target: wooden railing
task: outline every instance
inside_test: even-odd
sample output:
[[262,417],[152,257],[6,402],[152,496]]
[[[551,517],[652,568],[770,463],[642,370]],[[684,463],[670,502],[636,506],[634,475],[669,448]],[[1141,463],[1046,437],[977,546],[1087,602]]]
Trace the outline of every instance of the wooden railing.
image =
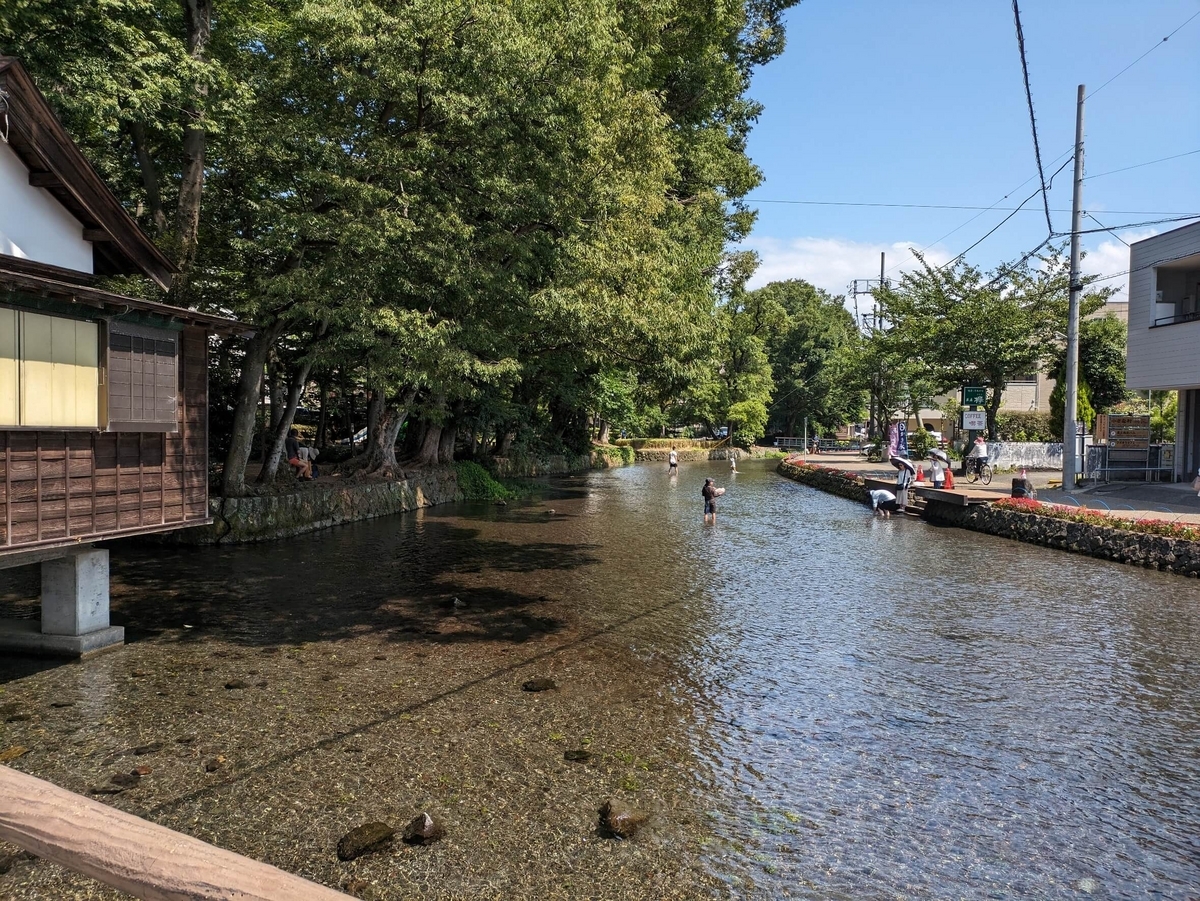
[[273,867],[120,811],[5,766],[0,766],[0,839],[146,901],[345,901],[349,896]]

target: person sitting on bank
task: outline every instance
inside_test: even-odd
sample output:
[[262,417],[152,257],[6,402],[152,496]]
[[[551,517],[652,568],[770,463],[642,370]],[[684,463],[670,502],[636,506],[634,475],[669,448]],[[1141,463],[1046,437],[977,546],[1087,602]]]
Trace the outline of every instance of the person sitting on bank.
[[299,478],[303,480],[311,480],[311,462],[300,457],[300,446],[296,429],[291,429],[285,441],[285,455],[289,464],[296,472]]
[[873,510],[875,514],[884,518],[890,518],[891,512],[898,512],[896,496],[892,492],[881,489],[876,489],[869,492]]
[[301,462],[306,462],[309,464],[311,477],[315,479],[319,477],[318,468],[316,462],[320,452],[313,446],[301,444],[298,450],[298,456]]

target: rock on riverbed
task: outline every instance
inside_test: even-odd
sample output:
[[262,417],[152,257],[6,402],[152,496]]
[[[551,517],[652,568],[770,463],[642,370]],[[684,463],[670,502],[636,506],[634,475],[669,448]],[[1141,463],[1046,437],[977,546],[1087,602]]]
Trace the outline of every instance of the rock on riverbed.
[[445,831],[443,824],[438,819],[427,812],[422,812],[408,824],[404,831],[403,839],[406,843],[425,845],[434,843],[444,837]]
[[362,855],[376,851],[390,843],[396,830],[385,823],[376,821],[364,824],[353,829],[340,839],[337,846],[337,857],[343,861],[351,861]]
[[647,813],[633,806],[616,799],[608,799],[601,808],[601,826],[617,837],[626,839],[630,838],[645,825],[649,817]]

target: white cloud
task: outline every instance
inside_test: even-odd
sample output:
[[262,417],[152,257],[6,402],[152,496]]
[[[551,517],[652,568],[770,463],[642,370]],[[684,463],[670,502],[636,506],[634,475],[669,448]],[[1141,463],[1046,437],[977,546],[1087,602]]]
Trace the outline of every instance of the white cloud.
[[[886,253],[887,277],[894,280],[903,272],[916,268],[918,264],[910,249],[922,247],[918,242],[897,242],[889,244],[858,242],[843,239],[806,237],[783,240],[769,237],[751,237],[742,246],[757,252],[762,262],[749,284],[751,288],[760,287],[770,282],[791,279],[802,279],[835,295],[845,294],[854,279],[878,279],[880,252]],[[935,266],[950,260],[950,254],[939,246],[926,251],[926,259]]]
[[[1084,274],[1106,276],[1128,270],[1130,261],[1130,248],[1115,238],[1106,238],[1096,246],[1084,248],[1086,252],[1081,264],[1081,268]],[[1128,275],[1101,281],[1098,286],[1111,286],[1118,289],[1110,300],[1114,302],[1122,302],[1127,300]],[[1122,237],[1130,244],[1156,234],[1155,229],[1136,232],[1123,232]]]

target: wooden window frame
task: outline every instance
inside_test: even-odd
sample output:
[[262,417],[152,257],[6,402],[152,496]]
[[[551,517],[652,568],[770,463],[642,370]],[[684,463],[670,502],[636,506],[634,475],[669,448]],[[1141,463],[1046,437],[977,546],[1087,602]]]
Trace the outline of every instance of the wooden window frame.
[[[105,414],[107,421],[106,432],[179,433],[182,403],[180,396],[181,376],[180,372],[183,350],[183,332],[163,328],[111,321],[103,342],[103,354],[105,366]],[[115,335],[156,341],[170,340],[174,346],[173,387],[173,416],[172,420],[118,420],[113,418],[111,363],[112,340]]]

